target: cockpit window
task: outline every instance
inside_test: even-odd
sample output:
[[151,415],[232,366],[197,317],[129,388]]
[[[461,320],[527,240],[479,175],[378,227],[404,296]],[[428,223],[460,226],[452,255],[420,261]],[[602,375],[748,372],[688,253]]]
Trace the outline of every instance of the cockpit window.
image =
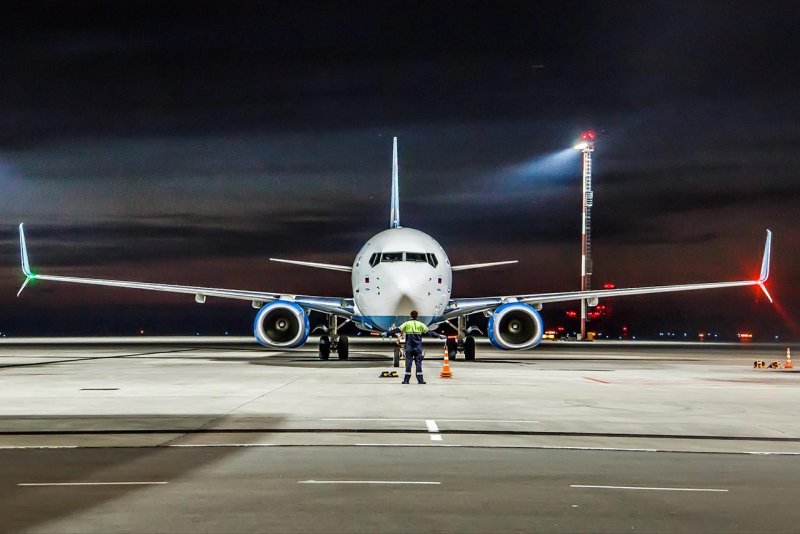
[[406,261],[413,262],[428,262],[428,260],[425,253],[405,252]]
[[403,261],[403,252],[384,252],[381,256],[381,262],[398,262]]
[[382,253],[375,253],[370,256],[369,265],[374,268],[378,263],[385,262],[401,262],[403,261],[419,263],[427,263],[434,267],[434,268],[438,266],[438,258],[432,253],[406,252],[384,252]]

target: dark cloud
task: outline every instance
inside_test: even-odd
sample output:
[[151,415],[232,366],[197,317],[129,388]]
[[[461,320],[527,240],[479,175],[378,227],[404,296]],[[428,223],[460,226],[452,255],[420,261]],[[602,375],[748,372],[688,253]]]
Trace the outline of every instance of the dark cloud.
[[[347,293],[347,279],[263,263],[270,255],[348,264],[366,238],[387,226],[391,136],[400,136],[402,222],[437,237],[456,263],[511,258],[521,259],[519,268],[460,276],[456,291],[472,295],[568,289],[576,287],[580,194],[578,153],[552,164],[584,126],[596,128],[594,233],[596,273],[630,284],[737,277],[751,269],[766,226],[775,230],[775,290],[789,316],[796,315],[798,265],[790,257],[799,240],[795,217],[800,195],[795,147],[800,140],[800,108],[796,103],[794,3],[547,2],[407,4],[391,3],[122,2],[26,3],[4,14],[0,61],[0,243],[1,318],[15,316],[14,328],[29,329],[37,309],[62,318],[76,314],[65,302],[82,301],[81,313],[109,317],[106,330],[130,327],[118,302],[166,302],[164,298],[38,286],[22,304],[13,299],[18,284],[16,223],[27,222],[33,263],[53,270],[176,282],[203,282],[322,294]],[[696,317],[717,317],[720,301],[709,294],[663,306],[663,320],[645,304],[636,304],[642,325],[685,321],[680,302],[689,302]],[[787,322],[746,302],[730,313],[729,330],[750,314],[763,324]],[[221,323],[245,313],[217,307]],[[197,311],[186,312],[184,324],[205,321]]]

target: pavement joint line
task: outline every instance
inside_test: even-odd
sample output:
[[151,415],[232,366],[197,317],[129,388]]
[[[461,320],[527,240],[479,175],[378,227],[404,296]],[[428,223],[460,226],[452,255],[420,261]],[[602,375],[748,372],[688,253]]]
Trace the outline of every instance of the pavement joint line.
[[298,481],[298,484],[363,484],[386,485],[441,485],[441,481],[402,481],[380,480],[306,480],[304,481]]
[[139,352],[127,354],[121,354],[109,356],[95,356],[87,357],[45,361],[11,364],[0,364],[0,369],[37,366],[79,362],[99,360],[104,360],[126,358],[164,354],[187,352],[195,351],[195,348],[186,348],[182,349],[166,350],[157,351]]
[[61,446],[43,445],[28,445],[0,446],[0,450],[23,450],[74,449],[138,449],[224,447],[253,447],[316,448],[373,447],[408,447],[421,448],[442,447],[476,449],[552,450],[570,450],[592,452],[633,452],[671,454],[736,455],[800,456],[800,452],[786,451],[746,451],[724,450],[692,450],[670,449],[640,449],[601,447],[575,447],[536,445],[486,445],[464,444],[400,443],[310,444],[287,443],[283,444],[273,443],[235,443],[229,444],[222,443],[218,444],[165,444],[131,445],[65,445]]
[[53,486],[95,486],[140,485],[165,485],[169,483],[165,481],[121,481],[117,482],[71,482],[49,483],[18,483],[17,486],[30,487]]
[[596,485],[570,485],[571,488],[596,489],[610,489],[633,490],[656,491],[673,491],[696,492],[729,492],[729,489],[703,488],[688,488],[666,487],[651,487],[629,486]]
[[440,434],[431,434],[430,437],[431,441],[442,441],[443,439],[442,435]]
[[[408,434],[429,433],[429,430],[397,428],[222,428],[208,428],[204,425],[198,428],[186,429],[115,429],[71,430],[30,430],[0,431],[0,436],[60,436],[83,435],[132,435],[177,434],[181,436],[195,434],[250,434],[263,433],[286,434],[349,434]],[[740,442],[744,441],[800,443],[800,437],[707,435],[594,432],[561,431],[497,430],[465,429],[448,429],[446,433],[454,435],[484,435],[517,436],[613,438],[634,439],[640,438],[697,441],[725,441]]]
[[585,379],[596,382],[606,384],[610,384],[610,382],[608,381],[592,377],[587,376],[583,376]]

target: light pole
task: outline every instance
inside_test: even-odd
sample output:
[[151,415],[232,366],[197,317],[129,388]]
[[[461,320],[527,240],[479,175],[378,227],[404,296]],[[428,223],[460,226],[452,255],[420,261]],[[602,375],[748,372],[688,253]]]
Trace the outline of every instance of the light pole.
[[[590,289],[590,282],[592,270],[591,251],[591,210],[593,203],[593,198],[591,174],[592,153],[594,149],[595,135],[593,131],[588,130],[581,133],[580,141],[574,148],[581,151],[583,155],[582,178],[582,238],[581,261],[581,291],[586,291]],[[587,304],[586,299],[581,299],[580,326],[580,340],[586,340]]]

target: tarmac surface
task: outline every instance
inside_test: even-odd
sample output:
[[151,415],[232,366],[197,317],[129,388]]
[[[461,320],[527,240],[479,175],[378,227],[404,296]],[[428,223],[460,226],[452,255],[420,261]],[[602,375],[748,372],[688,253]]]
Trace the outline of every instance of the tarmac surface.
[[381,371],[392,370],[389,343],[353,343],[350,361],[319,361],[311,343],[306,351],[270,352],[244,340],[173,339],[134,344],[117,340],[0,344],[0,531],[65,532],[476,532],[503,531],[610,532],[625,530],[700,532],[794,532],[800,519],[790,495],[800,482],[800,422],[794,412],[800,398],[800,375],[793,370],[753,369],[753,360],[784,361],[786,346],[764,345],[606,343],[552,343],[524,352],[499,352],[481,343],[477,362],[452,361],[453,380],[439,379],[441,347],[433,339],[427,346],[426,385],[400,385],[400,378],[379,378]]

